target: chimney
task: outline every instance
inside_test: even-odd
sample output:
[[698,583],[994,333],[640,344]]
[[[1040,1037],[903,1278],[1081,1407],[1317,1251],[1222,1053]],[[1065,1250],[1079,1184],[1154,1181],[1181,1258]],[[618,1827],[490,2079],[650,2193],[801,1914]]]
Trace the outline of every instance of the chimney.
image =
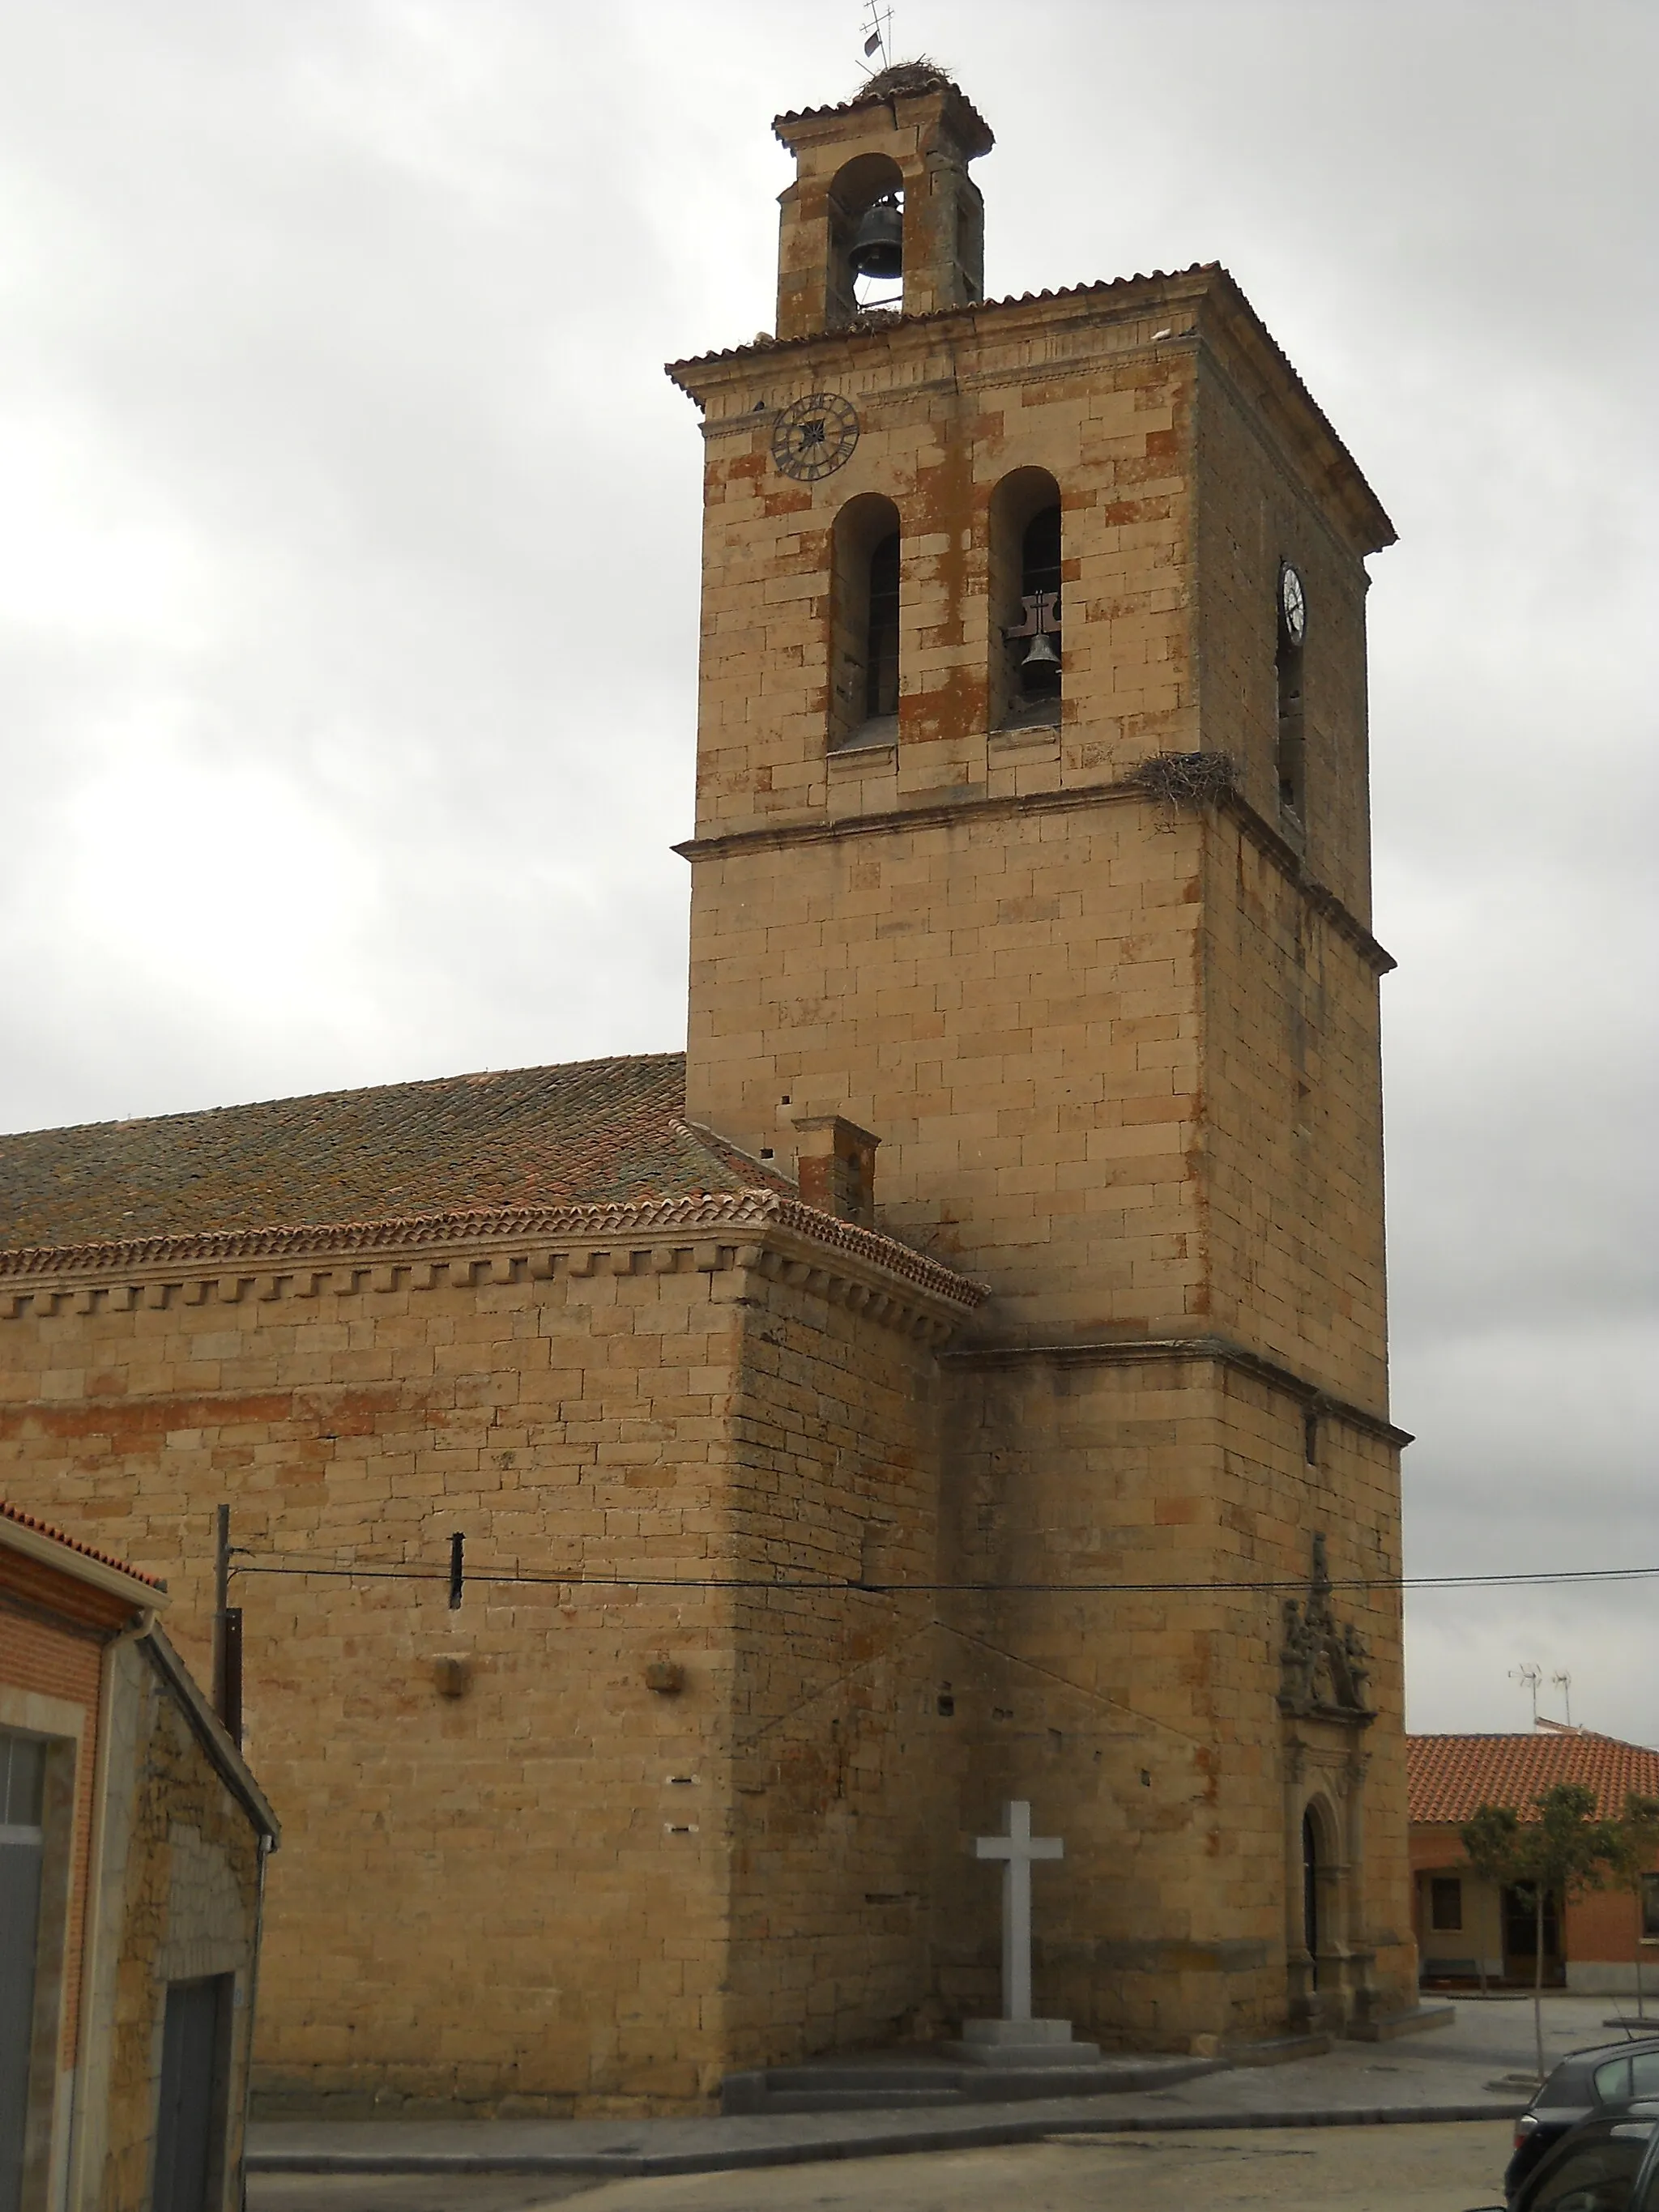
[[798,1139],[798,1178],[802,1200],[823,1212],[866,1227],[874,1227],[874,1161],[879,1139],[840,1115],[813,1115],[798,1118],[793,1124]]

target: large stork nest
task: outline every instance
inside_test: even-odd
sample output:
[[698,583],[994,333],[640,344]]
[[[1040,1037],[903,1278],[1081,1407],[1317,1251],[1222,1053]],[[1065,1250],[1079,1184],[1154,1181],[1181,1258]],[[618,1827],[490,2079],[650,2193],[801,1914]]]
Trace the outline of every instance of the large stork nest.
[[954,82],[948,70],[927,56],[920,56],[911,60],[894,63],[871,76],[859,89],[858,98],[884,97],[929,91]]
[[1148,757],[1133,767],[1126,781],[1139,787],[1159,802],[1162,828],[1172,829],[1177,814],[1184,808],[1197,810],[1221,800],[1237,788],[1237,772],[1231,756],[1223,751],[1199,751],[1182,754],[1161,753]]

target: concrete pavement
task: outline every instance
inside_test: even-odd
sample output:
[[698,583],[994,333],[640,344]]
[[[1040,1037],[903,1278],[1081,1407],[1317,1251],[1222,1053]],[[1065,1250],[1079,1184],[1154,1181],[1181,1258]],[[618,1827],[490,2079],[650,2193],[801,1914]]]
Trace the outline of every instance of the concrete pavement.
[[1044,2212],[1097,2212],[1104,2205],[1133,2206],[1135,2212],[1189,2212],[1195,2204],[1273,2208],[1274,2212],[1465,2212],[1465,2208],[1495,2204],[1510,2138],[1507,2124],[1489,2122],[1352,2128],[1073,2135],[1014,2147],[945,2151],[928,2158],[879,2156],[827,2167],[821,2164],[757,2172],[599,2180],[576,2178],[258,2176],[250,2187],[250,2212],[540,2212],[580,2195],[582,2212],[1002,2212],[1012,2203]]
[[[1414,2124],[1510,2118],[1526,2103],[1533,2073],[1530,2004],[1515,2000],[1461,2001],[1451,2028],[1385,2045],[1344,2044],[1328,2054],[1272,2068],[1244,2067],[1115,2095],[1036,2100],[1019,2105],[705,2118],[478,2122],[398,2120],[257,2124],[250,2137],[250,2172],[258,2174],[551,2175],[587,2179],[735,2171],[926,2151],[959,2153],[1073,2135]],[[1604,2026],[1606,1999],[1559,1996],[1546,2000],[1547,2057],[1550,2063],[1568,2050],[1617,2037]]]

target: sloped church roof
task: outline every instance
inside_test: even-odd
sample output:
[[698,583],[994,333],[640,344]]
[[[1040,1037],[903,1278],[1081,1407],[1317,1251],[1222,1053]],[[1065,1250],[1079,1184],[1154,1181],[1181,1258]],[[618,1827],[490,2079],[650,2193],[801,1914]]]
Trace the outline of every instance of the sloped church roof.
[[0,1136],[0,1250],[273,1227],[387,1220],[478,1210],[647,1202],[762,1188],[792,1194],[793,1186],[708,1132],[684,1121],[684,1055],[664,1053],[404,1083],[155,1117]]

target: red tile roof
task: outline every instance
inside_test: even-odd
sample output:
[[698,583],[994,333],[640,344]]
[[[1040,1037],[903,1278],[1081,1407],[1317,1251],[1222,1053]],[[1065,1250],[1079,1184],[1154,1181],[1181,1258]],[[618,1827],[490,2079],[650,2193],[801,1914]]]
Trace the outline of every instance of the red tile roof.
[[390,1220],[489,1210],[643,1203],[765,1188],[793,1194],[793,1186],[713,1135],[684,1122],[684,1057],[668,1053],[412,1082],[138,1120],[0,1136],[0,1251],[228,1231]]
[[1600,1818],[1621,1814],[1627,1791],[1659,1798],[1659,1752],[1585,1729],[1509,1735],[1413,1735],[1407,1736],[1409,1820],[1413,1825],[1460,1825],[1470,1820],[1483,1802],[1510,1808],[1525,1818],[1533,1816],[1534,1798],[1558,1783],[1579,1782],[1596,1790]]
[[106,1567],[111,1568],[158,1590],[165,1590],[167,1585],[161,1578],[134,1566],[122,1559],[89,1546],[61,1529],[0,1498],[0,1521],[9,1522],[45,1537]]
[[774,131],[786,145],[790,143],[789,126],[816,122],[905,98],[939,90],[946,94],[946,112],[952,127],[972,159],[992,149],[995,142],[989,126],[947,72],[924,60],[892,64],[874,75],[853,97],[842,102],[787,112],[774,118]]

